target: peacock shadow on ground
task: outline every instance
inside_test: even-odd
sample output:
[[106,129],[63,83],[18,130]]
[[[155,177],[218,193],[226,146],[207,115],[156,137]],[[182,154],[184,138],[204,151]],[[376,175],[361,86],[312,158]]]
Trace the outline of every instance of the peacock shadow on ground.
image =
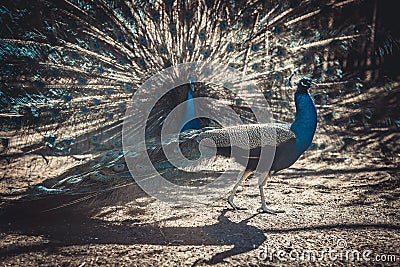
[[[22,201],[1,210],[0,226],[3,234],[16,234],[24,236],[44,236],[48,241],[39,243],[11,245],[2,248],[0,252],[0,259],[29,253],[42,252],[49,254],[58,254],[60,249],[64,247],[87,245],[116,244],[121,245],[134,245],[187,246],[233,245],[233,247],[222,252],[215,253],[210,257],[197,259],[193,265],[200,264],[216,264],[224,262],[227,257],[258,250],[271,234],[278,234],[323,231],[335,229],[350,230],[378,229],[399,231],[400,227],[397,225],[376,223],[372,224],[358,223],[318,224],[306,227],[300,226],[280,229],[275,227],[262,229],[248,224],[255,216],[275,216],[256,213],[238,222],[234,222],[228,218],[227,213],[234,211],[227,209],[222,209],[216,223],[197,227],[164,227],[160,226],[161,221],[154,223],[140,223],[133,219],[124,220],[117,224],[113,224],[97,218],[88,216],[91,212],[69,207],[48,211],[43,210],[61,201],[65,203],[65,197],[54,196],[49,199],[40,199],[28,202]],[[143,213],[142,206],[149,204],[145,202],[135,202],[138,207],[130,212],[132,217]],[[138,194],[138,199],[146,196],[143,192]],[[177,217],[171,217],[166,220],[175,220]]]
[[[11,234],[15,233],[30,236],[45,236],[49,241],[32,245],[15,245],[3,248],[0,253],[0,258],[32,252],[45,251],[49,253],[55,252],[62,247],[91,244],[120,244],[124,245],[143,244],[169,246],[192,245],[197,246],[220,245],[234,245],[231,249],[213,255],[211,259],[198,259],[202,262],[212,264],[223,262],[225,258],[250,251],[259,247],[266,239],[262,229],[246,224],[258,214],[256,213],[239,222],[234,222],[227,218],[226,213],[232,211],[227,209],[222,210],[216,223],[197,227],[160,227],[161,221],[154,223],[139,223],[134,219],[127,219],[116,225],[91,216],[95,211],[92,207],[85,209],[80,202],[80,209],[73,206],[61,207],[57,209],[51,209],[59,203],[65,203],[68,197],[72,204],[83,197],[79,196],[69,197],[57,195],[46,198],[28,201],[20,201],[0,210],[1,215],[0,226],[3,234]],[[147,205],[151,199],[143,202],[135,202],[136,208],[130,210],[130,218],[143,214],[143,206]],[[136,198],[148,198],[140,188]],[[96,200],[97,206],[102,200]],[[169,218],[166,220],[172,220],[177,218]],[[102,216],[108,215],[102,212]]]

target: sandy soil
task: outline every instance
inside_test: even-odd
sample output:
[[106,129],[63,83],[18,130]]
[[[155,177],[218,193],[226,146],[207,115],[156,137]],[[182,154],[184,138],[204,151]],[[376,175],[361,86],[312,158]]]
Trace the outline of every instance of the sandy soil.
[[[286,265],[353,266],[398,266],[400,262],[400,225],[399,206],[400,186],[399,166],[395,159],[386,159],[358,154],[339,155],[333,154],[307,153],[291,168],[276,175],[266,186],[267,201],[270,208],[285,209],[285,213],[274,215],[257,213],[260,203],[256,179],[249,179],[240,188],[234,202],[248,210],[232,211],[223,198],[207,206],[184,208],[171,207],[147,195],[136,185],[130,185],[111,192],[98,195],[68,206],[49,211],[44,211],[73,201],[84,196],[63,196],[57,195],[35,200],[15,200],[22,196],[19,192],[9,193],[10,180],[1,181],[0,266],[117,266],[202,266],[212,264],[218,266],[281,266]],[[330,254],[321,256],[322,251],[336,250]],[[15,187],[26,181],[15,179]],[[357,261],[357,255],[357,251],[361,253]],[[316,259],[311,256],[315,251]],[[378,261],[386,258],[386,262]]]

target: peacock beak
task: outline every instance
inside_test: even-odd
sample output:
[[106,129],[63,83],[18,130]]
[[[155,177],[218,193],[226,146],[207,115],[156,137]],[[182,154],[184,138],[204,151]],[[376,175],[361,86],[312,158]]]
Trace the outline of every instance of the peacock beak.
[[314,83],[316,82],[311,82],[312,84],[318,87],[320,85],[316,83]]

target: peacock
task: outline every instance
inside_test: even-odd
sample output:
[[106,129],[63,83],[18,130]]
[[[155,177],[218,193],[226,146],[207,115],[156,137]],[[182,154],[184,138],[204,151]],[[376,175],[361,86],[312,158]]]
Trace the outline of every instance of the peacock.
[[[299,82],[295,95],[296,113],[295,120],[291,125],[278,123],[256,124],[250,124],[228,127],[212,130],[208,130],[202,133],[197,137],[198,141],[206,140],[210,141],[217,146],[218,154],[230,157],[232,145],[239,147],[240,152],[233,155],[237,161],[246,167],[242,176],[234,186],[228,198],[228,202],[233,209],[239,209],[233,202],[234,195],[240,183],[251,175],[257,170],[267,172],[267,175],[259,181],[259,187],[262,205],[260,211],[274,214],[284,212],[280,210],[272,210],[266,207],[264,191],[264,187],[269,177],[275,173],[291,166],[311,144],[317,125],[317,113],[315,105],[308,91],[312,83],[311,78],[302,78]],[[275,148],[272,154],[267,152],[271,152],[271,147]],[[262,154],[263,149],[267,153]],[[249,143],[243,142],[248,139]],[[246,153],[248,148],[250,153]],[[268,161],[268,157],[273,158]]]
[[[172,89],[160,98],[146,119],[145,141],[146,149],[129,156],[145,153],[149,155],[157,170],[173,183],[191,185],[200,182],[188,179],[187,173],[169,163],[162,151],[161,130],[168,115],[179,105],[187,102],[183,118],[192,118],[197,112],[194,99],[205,96],[220,100],[235,111],[240,118],[236,129],[253,129],[251,125],[259,123],[249,107],[252,103],[252,84],[257,85],[259,91],[268,101],[272,112],[270,120],[275,121],[275,131],[281,131],[284,137],[279,146],[267,176],[291,165],[307,149],[325,149],[324,137],[336,123],[347,123],[351,109],[338,100],[358,96],[363,85],[357,77],[345,74],[344,70],[349,63],[346,59],[354,55],[354,50],[371,37],[371,30],[362,12],[370,1],[302,1],[298,0],[276,1],[216,1],[210,0],[196,1],[160,0],[151,1],[77,0],[49,1],[36,0],[30,1],[3,1],[0,5],[0,74],[1,80],[0,103],[0,154],[3,164],[1,168],[2,193],[23,193],[37,198],[51,194],[82,194],[107,191],[133,182],[123,147],[122,130],[128,104],[146,80],[166,68],[189,62],[217,62],[247,75],[241,86],[249,91],[247,97],[241,97],[224,89],[224,85],[218,85],[191,81]],[[213,120],[201,116],[187,123],[182,122],[181,134],[188,137],[174,141],[185,145],[190,140],[219,135],[223,127]],[[325,121],[317,131],[317,141],[311,142],[318,119],[308,91],[312,80],[300,79],[296,93],[289,83],[293,77],[311,77],[319,86],[312,96],[320,110],[318,120]],[[239,183],[253,172],[260,153],[255,151],[256,157],[249,160],[246,171],[229,196],[229,203],[234,209],[233,196]],[[296,110],[301,110],[303,100],[310,106],[310,123],[303,124],[301,114],[296,112],[296,120],[289,128],[287,124]],[[266,208],[262,186],[267,179],[262,179],[260,186],[263,211],[272,211]],[[338,115],[329,107],[333,103],[340,106],[346,111]],[[218,151],[226,155],[232,152],[221,146]],[[187,156],[196,158],[198,150],[192,149],[197,152]],[[348,16],[355,10],[359,10],[356,16]],[[352,123],[358,120],[351,117]],[[288,149],[294,152],[287,155]]]

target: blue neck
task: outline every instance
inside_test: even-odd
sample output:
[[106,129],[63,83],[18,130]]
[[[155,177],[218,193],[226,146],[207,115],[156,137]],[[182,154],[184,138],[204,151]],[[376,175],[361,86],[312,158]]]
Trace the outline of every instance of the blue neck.
[[310,146],[316,129],[317,123],[317,113],[315,105],[309,93],[305,93],[301,94],[296,92],[295,97],[296,112],[295,119],[291,126],[291,130],[296,134],[296,147],[297,153],[302,154]]
[[[196,112],[193,98],[192,91],[191,87],[189,87],[187,92],[186,103],[186,108],[184,116],[184,121],[186,121],[190,118],[192,118],[196,117]],[[200,127],[199,122],[197,118],[191,120],[187,123],[185,125],[182,129],[182,131],[188,130],[191,129],[200,129]]]

